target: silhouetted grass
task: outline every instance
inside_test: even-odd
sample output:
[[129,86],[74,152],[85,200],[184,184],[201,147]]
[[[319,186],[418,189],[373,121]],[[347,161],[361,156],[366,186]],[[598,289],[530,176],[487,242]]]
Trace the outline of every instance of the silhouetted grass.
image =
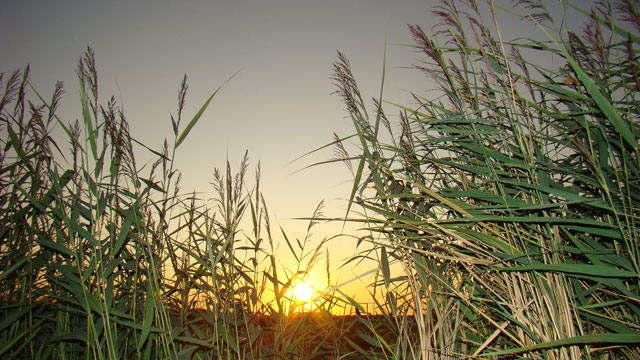
[[[299,263],[286,265],[277,261],[269,216],[260,189],[259,165],[252,186],[248,182],[249,162],[246,154],[235,174],[228,163],[223,170],[215,170],[212,182],[215,197],[212,203],[180,190],[180,175],[173,158],[218,91],[214,92],[190,119],[184,113],[188,85],[186,75],[179,89],[177,113],[171,116],[173,136],[157,151],[131,137],[127,120],[114,98],[100,102],[94,52],[90,48],[80,60],[77,71],[81,90],[81,120],[69,123],[55,113],[64,93],[60,82],[49,100],[42,97],[28,82],[29,69],[0,78],[4,90],[0,102],[0,124],[3,134],[0,173],[0,358],[120,359],[128,358],[298,358],[341,354],[341,341],[333,325],[331,312],[339,305],[330,292],[313,301],[323,311],[314,316],[315,326],[299,320],[299,305],[287,292],[297,278],[303,278],[320,257],[326,239],[317,243],[309,232],[303,239],[289,238],[283,228],[278,231]],[[134,148],[149,152],[155,160],[141,166],[136,161]],[[55,127],[62,128],[67,137],[61,141],[50,134]],[[320,205],[313,217],[320,216]]]

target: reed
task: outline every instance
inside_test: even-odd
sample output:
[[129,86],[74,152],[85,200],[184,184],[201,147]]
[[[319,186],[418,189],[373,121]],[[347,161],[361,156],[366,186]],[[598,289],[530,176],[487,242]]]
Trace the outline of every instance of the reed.
[[[247,153],[234,173],[229,162],[212,174],[213,201],[182,190],[175,155],[215,97],[219,88],[187,118],[187,76],[179,86],[177,112],[171,116],[172,136],[158,149],[141,143],[132,136],[124,113],[113,97],[104,102],[100,96],[95,56],[90,48],[79,60],[80,119],[70,123],[57,115],[64,91],[59,82],[48,99],[29,84],[29,68],[0,76],[0,352],[2,358],[114,359],[127,358],[251,359],[390,358],[414,359],[505,358],[563,359],[567,358],[640,359],[640,259],[638,233],[640,189],[638,80],[639,10],[635,2],[599,3],[589,11],[567,4],[585,17],[583,32],[568,30],[537,1],[519,1],[513,9],[501,9],[491,1],[482,7],[474,1],[443,0],[433,11],[440,21],[431,37],[418,25],[409,26],[414,48],[424,59],[416,68],[439,87],[426,96],[414,91],[412,105],[384,102],[384,66],[380,91],[369,111],[346,56],[339,52],[332,78],[352,120],[354,133],[334,140],[338,161],[346,162],[354,176],[345,220],[363,224],[366,236],[357,236],[361,251],[347,262],[376,258],[379,268],[369,289],[377,303],[370,313],[333,283],[313,301],[317,311],[304,313],[289,290],[326,256],[328,277],[332,279],[326,247],[331,235],[319,240],[310,235],[318,221],[324,220],[321,203],[309,219],[308,232],[299,239],[272,223],[260,184],[260,164],[252,177]],[[506,39],[497,20],[506,14],[526,19],[541,36],[535,39]],[[278,242],[297,260],[292,264],[279,263],[276,251]],[[140,165],[134,153],[141,151],[154,160]],[[62,140],[52,136],[55,127],[62,129]]]
[[[284,229],[278,229],[298,263],[285,265],[277,261],[274,243],[281,239],[273,236],[266,204],[260,189],[260,165],[251,185],[247,153],[234,174],[229,163],[221,170],[215,169],[212,182],[214,200],[209,202],[195,193],[183,193],[180,188],[181,175],[174,161],[176,153],[220,89],[219,87],[189,119],[185,114],[188,85],[186,75],[179,88],[177,112],[171,116],[173,135],[159,150],[141,143],[131,136],[125,115],[113,97],[103,103],[99,95],[95,56],[90,48],[80,59],[77,71],[80,86],[81,120],[69,123],[56,114],[63,97],[62,83],[57,83],[51,98],[46,99],[29,84],[29,68],[0,78],[4,90],[0,98],[0,126],[3,134],[0,160],[0,356],[4,358],[64,359],[181,358],[211,359],[228,358],[296,358],[343,354],[344,346],[331,314],[337,303],[330,292],[315,300],[321,311],[309,318],[297,313],[296,302],[287,294],[295,279],[304,276],[322,255],[326,239],[318,242],[310,236],[314,221],[309,224],[309,233],[302,239],[288,237]],[[139,166],[133,149],[146,152],[154,160]],[[60,127],[67,138],[55,139],[51,131]]]
[[[541,1],[518,1],[512,10],[499,9],[491,0],[483,7],[472,0],[461,2],[443,0],[432,12],[440,19],[431,37],[418,25],[409,26],[415,49],[425,58],[415,67],[438,87],[427,96],[414,91],[412,105],[384,104],[382,93],[373,102],[373,112],[368,110],[345,55],[340,53],[334,67],[334,81],[352,119],[354,135],[337,138],[337,154],[355,170],[349,218],[367,222],[371,235],[362,255],[379,259],[381,280],[371,286],[386,294],[380,308],[388,318],[395,319],[400,337],[392,344],[379,343],[394,358],[444,359],[463,358],[504,358],[567,359],[584,358],[621,359],[640,358],[640,264],[638,236],[639,165],[638,56],[640,22],[635,1],[602,2],[588,12],[568,3],[565,7],[583,13],[585,26],[582,32],[560,28],[566,22],[548,13]],[[506,39],[498,19],[510,14],[529,22],[538,39]],[[403,274],[395,274],[389,269],[392,263],[401,263]],[[358,138],[355,151],[343,139]],[[389,108],[398,114],[392,124]],[[482,14],[490,14],[489,20],[483,23]]]

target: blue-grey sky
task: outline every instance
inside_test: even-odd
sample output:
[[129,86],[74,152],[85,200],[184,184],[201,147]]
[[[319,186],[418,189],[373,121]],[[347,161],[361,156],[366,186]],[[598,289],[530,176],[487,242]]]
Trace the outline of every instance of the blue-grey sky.
[[[427,32],[436,23],[431,11],[435,1],[413,0],[335,0],[313,1],[288,0],[186,1],[146,1],[26,0],[0,2],[0,72],[10,72],[30,62],[32,83],[41,93],[50,94],[57,79],[64,81],[66,90],[60,113],[67,122],[80,116],[79,89],[75,72],[78,59],[89,45],[94,49],[98,65],[100,92],[103,102],[113,95],[123,107],[134,137],[158,150],[165,138],[171,138],[170,113],[176,114],[178,88],[184,73],[188,75],[190,84],[185,115],[190,118],[211,93],[239,68],[241,72],[220,91],[177,155],[177,165],[183,172],[182,190],[205,192],[204,198],[212,196],[211,181],[214,167],[224,168],[227,156],[235,167],[247,149],[253,166],[260,160],[262,167],[262,188],[272,214],[287,228],[301,236],[305,225],[295,226],[288,218],[310,216],[319,201],[325,199],[327,216],[344,215],[351,177],[344,164],[321,166],[293,173],[306,165],[333,157],[330,150],[287,165],[293,159],[332,140],[333,131],[341,135],[352,133],[351,123],[338,96],[331,94],[335,89],[330,76],[337,49],[344,52],[350,60],[356,77],[366,98],[378,96],[385,43],[387,47],[385,97],[390,101],[407,104],[411,101],[406,89],[423,92],[436,86],[417,71],[404,68],[416,63],[422,57],[404,44],[412,44],[406,24],[420,24]],[[503,31],[510,39],[520,29],[518,20],[505,20]],[[351,256],[354,247],[342,245],[331,252]],[[550,6],[558,8],[559,1],[549,0]]]
[[75,72],[78,59],[89,45],[94,49],[97,59],[102,100],[114,95],[123,106],[134,136],[146,144],[158,148],[165,137],[171,137],[170,113],[176,113],[178,87],[183,75],[187,74],[191,83],[185,115],[191,116],[214,89],[238,69],[242,71],[222,89],[178,153],[178,165],[183,171],[183,190],[208,191],[213,167],[224,167],[227,155],[235,166],[246,149],[254,165],[261,160],[265,194],[279,219],[309,215],[323,197],[330,207],[336,197],[347,196],[332,189],[350,179],[343,165],[323,167],[289,175],[302,166],[331,156],[331,152],[286,166],[288,162],[310,150],[329,142],[333,131],[343,134],[350,132],[350,123],[337,96],[330,94],[335,90],[330,77],[337,50],[345,51],[367,97],[377,95],[380,80],[385,40],[387,44],[388,88],[399,94],[409,78],[421,77],[417,72],[391,68],[412,64],[413,51],[394,44],[411,43],[406,23],[428,23],[430,8],[424,1],[285,1],[25,1],[0,4],[0,42],[4,51],[0,61],[0,71],[9,72],[30,62],[32,83],[42,92],[49,93],[57,80],[63,80],[67,91],[61,111],[70,120],[79,115],[78,87]]

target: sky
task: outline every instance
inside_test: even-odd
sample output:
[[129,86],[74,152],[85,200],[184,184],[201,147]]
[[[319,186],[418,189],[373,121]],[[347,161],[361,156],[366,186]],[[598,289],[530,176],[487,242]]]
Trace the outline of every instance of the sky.
[[[66,94],[59,112],[70,121],[80,116],[79,89],[75,72],[79,58],[89,45],[96,53],[101,98],[104,103],[112,94],[123,107],[134,137],[149,146],[159,150],[164,139],[172,136],[170,114],[176,114],[178,89],[183,76],[187,74],[190,84],[185,115],[188,120],[214,90],[235,72],[240,71],[216,96],[177,154],[177,167],[183,171],[182,191],[202,191],[204,199],[214,195],[210,184],[214,168],[224,169],[226,160],[236,169],[246,149],[251,161],[251,171],[260,161],[262,172],[261,186],[273,219],[301,238],[307,224],[293,218],[310,216],[318,203],[324,199],[326,216],[343,216],[351,186],[351,175],[343,164],[326,165],[302,169],[307,166],[333,157],[331,149],[291,162],[302,155],[332,141],[332,134],[347,135],[354,131],[330,77],[338,49],[347,55],[365,98],[378,97],[384,56],[386,48],[385,98],[393,102],[410,104],[409,90],[425,91],[435,86],[419,72],[408,68],[422,57],[405,44],[412,44],[407,24],[420,24],[427,32],[436,22],[431,12],[434,1],[416,0],[342,0],[306,1],[295,0],[179,1],[78,1],[25,0],[0,2],[0,72],[10,72],[30,63],[32,84],[42,93],[51,94],[56,80],[64,81]],[[336,265],[355,251],[354,241],[344,237],[335,241],[330,250]],[[504,25],[514,33],[519,30],[517,21]],[[341,227],[334,226],[322,231],[329,236]]]
[[336,50],[342,51],[348,56],[365,95],[378,95],[385,44],[388,48],[387,63],[390,76],[386,85],[399,91],[402,81],[417,76],[415,72],[391,67],[412,65],[413,51],[395,44],[408,44],[410,39],[406,24],[424,22],[430,11],[423,1],[315,1],[109,1],[26,1],[0,4],[1,41],[4,50],[0,62],[0,71],[8,72],[30,63],[32,83],[42,92],[49,93],[58,79],[64,81],[67,92],[62,110],[77,117],[79,107],[77,78],[75,74],[78,59],[90,45],[96,53],[101,97],[106,101],[112,94],[122,104],[134,136],[146,144],[158,148],[165,137],[171,137],[170,113],[176,114],[178,88],[184,74],[188,75],[190,87],[185,114],[189,118],[216,88],[235,72],[241,70],[216,96],[205,114],[178,153],[178,164],[183,172],[183,188],[208,191],[213,167],[224,167],[227,156],[235,166],[247,149],[253,165],[261,161],[265,194],[280,219],[310,215],[318,201],[332,202],[340,191],[329,191],[350,179],[344,166],[331,166],[293,173],[316,160],[326,160],[330,153],[288,164],[299,156],[332,140],[332,132],[351,133],[351,125],[330,78],[332,65],[337,59]]

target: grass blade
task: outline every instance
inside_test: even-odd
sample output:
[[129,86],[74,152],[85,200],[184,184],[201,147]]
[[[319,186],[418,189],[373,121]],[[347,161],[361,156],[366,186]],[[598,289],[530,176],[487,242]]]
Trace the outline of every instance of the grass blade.
[[186,138],[189,133],[198,121],[206,109],[213,98],[224,85],[232,79],[235,75],[239,73],[239,70],[226,80],[220,87],[215,90],[200,108],[185,128],[177,139],[175,145],[176,150],[182,143]]

